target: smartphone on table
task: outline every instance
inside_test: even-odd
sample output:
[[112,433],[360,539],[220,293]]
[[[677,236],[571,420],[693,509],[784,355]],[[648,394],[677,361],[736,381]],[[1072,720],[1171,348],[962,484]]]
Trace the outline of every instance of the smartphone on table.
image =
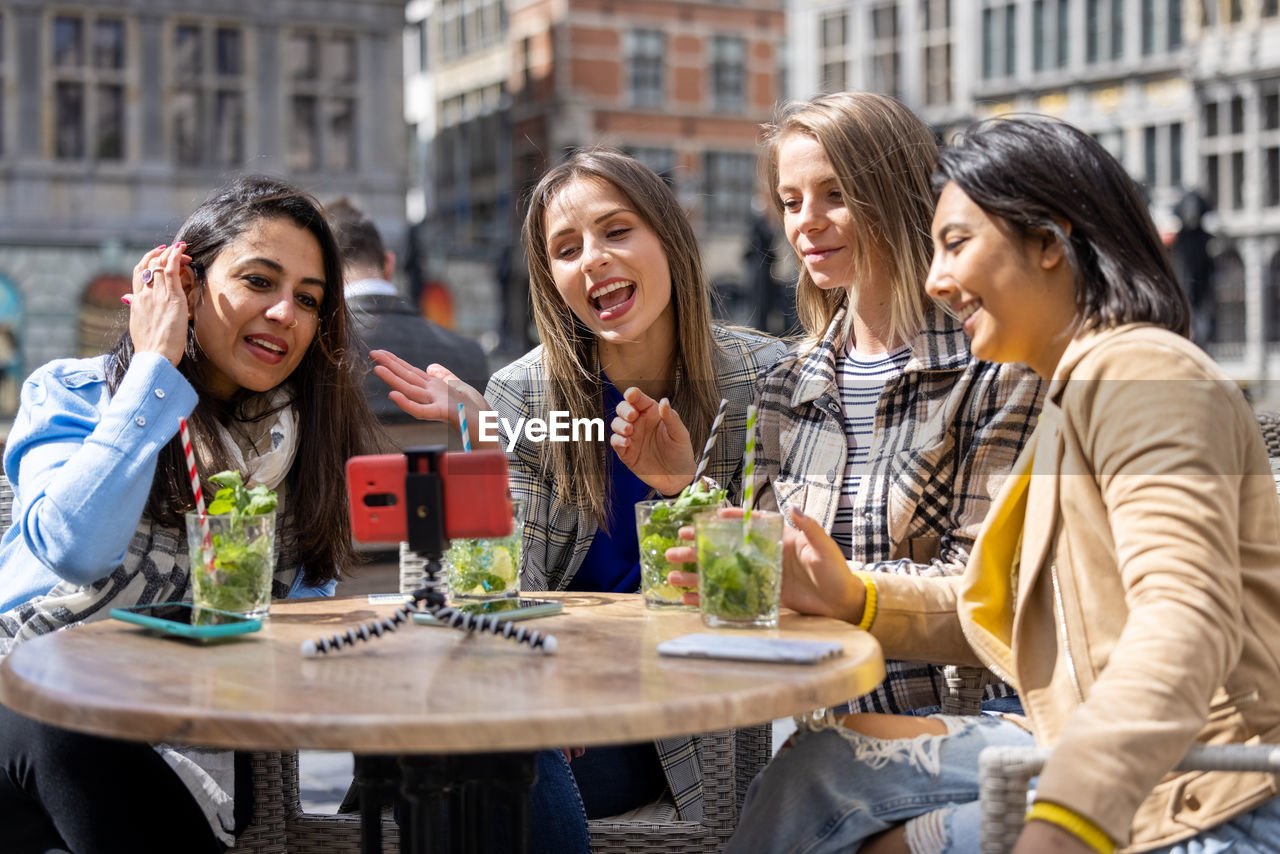
[[842,644],[836,642],[793,639],[700,633],[686,635],[658,643],[657,650],[660,655],[700,658],[709,658],[793,664],[813,664],[844,653]]
[[[561,601],[524,598],[507,598],[478,602],[453,603],[454,609],[474,616],[488,615],[509,621],[528,619],[556,614],[564,610]],[[414,613],[413,618],[416,623],[427,625],[439,625],[439,622],[428,613]]]
[[262,625],[260,620],[228,612],[205,608],[197,609],[189,602],[165,602],[151,604],[113,608],[110,612],[110,617],[138,625],[155,632],[191,640],[212,640],[259,631]]

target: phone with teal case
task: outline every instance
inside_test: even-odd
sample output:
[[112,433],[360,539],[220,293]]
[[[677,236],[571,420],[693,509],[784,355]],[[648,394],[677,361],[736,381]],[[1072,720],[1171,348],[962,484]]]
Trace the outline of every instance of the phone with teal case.
[[110,612],[110,617],[138,625],[155,632],[186,639],[203,641],[219,639],[259,631],[263,625],[260,620],[228,612],[205,608],[197,609],[189,602],[166,602],[114,608]]

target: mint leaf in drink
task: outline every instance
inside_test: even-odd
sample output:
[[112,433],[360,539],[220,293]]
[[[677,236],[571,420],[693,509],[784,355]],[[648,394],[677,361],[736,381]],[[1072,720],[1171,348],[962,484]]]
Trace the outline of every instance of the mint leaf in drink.
[[220,487],[206,510],[209,515],[221,515],[229,513],[244,515],[259,515],[272,512],[276,506],[278,498],[276,492],[263,485],[256,486],[251,489],[246,488],[242,477],[238,470],[225,470],[209,477],[210,482]]

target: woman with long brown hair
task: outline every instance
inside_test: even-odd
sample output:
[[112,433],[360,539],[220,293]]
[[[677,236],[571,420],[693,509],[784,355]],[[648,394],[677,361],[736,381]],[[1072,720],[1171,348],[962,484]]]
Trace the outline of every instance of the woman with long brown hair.
[[[673,191],[660,177],[631,157],[606,149],[581,150],[546,172],[532,192],[523,230],[534,313],[542,345],[494,374],[483,397],[436,364],[422,371],[381,350],[373,353],[377,373],[392,387],[391,397],[411,415],[458,424],[457,403],[464,402],[473,444],[479,444],[481,412],[493,412],[510,424],[559,412],[613,423],[616,415],[642,409],[644,447],[615,432],[608,441],[538,442],[521,435],[508,453],[513,497],[527,502],[520,584],[524,590],[554,589],[637,592],[641,580],[633,504],[656,494],[673,495],[693,481],[696,464],[692,448],[702,448],[722,397],[730,402],[706,474],[734,492],[740,479],[746,408],[754,399],[756,378],[781,352],[781,345],[766,335],[712,324],[709,290],[693,230]],[[594,749],[572,763],[590,818],[612,815],[642,804],[668,787],[682,816],[700,812],[701,788],[692,739],[679,737],[660,744]]]

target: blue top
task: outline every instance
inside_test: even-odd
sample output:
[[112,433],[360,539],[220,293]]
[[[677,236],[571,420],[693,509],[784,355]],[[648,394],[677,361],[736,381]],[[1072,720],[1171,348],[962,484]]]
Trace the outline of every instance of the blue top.
[[[652,490],[625,465],[610,446],[606,451],[606,462],[610,480],[609,527],[598,529],[579,570],[570,580],[567,589],[581,591],[635,593],[640,589],[639,550],[634,505],[650,496]],[[623,399],[621,394],[602,373],[605,425],[613,420],[617,406]]]
[[[115,396],[108,395],[105,370],[108,357],[56,360],[36,370],[23,384],[20,407],[4,449],[3,465],[14,492],[12,524],[0,542],[0,613],[50,591],[62,579],[84,586],[107,576],[122,562],[145,507],[160,451],[178,431],[179,418],[190,415],[198,400],[196,392],[176,368],[158,353],[136,353]],[[289,596],[332,595],[335,582],[312,588],[302,584],[302,570],[296,572]]]

